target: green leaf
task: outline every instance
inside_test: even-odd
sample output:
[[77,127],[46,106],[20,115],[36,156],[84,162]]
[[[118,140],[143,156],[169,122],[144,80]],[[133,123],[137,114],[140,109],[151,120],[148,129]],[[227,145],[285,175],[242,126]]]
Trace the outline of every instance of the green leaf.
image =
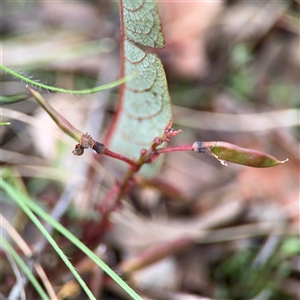
[[161,31],[161,24],[159,15],[154,1],[144,0],[122,0],[123,8],[123,20],[125,35],[127,39],[144,46],[155,48],[160,48],[164,47],[164,38]]
[[288,159],[281,161],[271,155],[257,150],[244,148],[233,144],[221,141],[211,141],[207,142],[196,142],[192,145],[192,149],[196,152],[201,153],[205,153],[219,160],[221,164],[227,166],[226,160],[227,161],[239,164],[259,168],[263,168],[272,167],[277,165],[282,164],[288,161]]
[[[147,54],[136,45],[135,43],[150,47],[164,47],[164,40],[161,30],[161,25],[159,16],[154,1],[141,0],[137,1],[124,0],[120,3],[124,5],[121,10],[121,18],[122,22],[121,27],[123,39],[122,44],[122,65],[123,76],[134,73],[137,74],[134,79],[124,84],[120,93],[119,104],[115,121],[109,134],[109,147],[114,151],[133,159],[138,159],[142,148],[149,148],[154,138],[162,135],[167,122],[171,119],[171,106],[165,73],[161,62],[157,55],[149,53]],[[142,174],[149,177],[155,175],[158,169],[162,159],[153,164],[144,166],[141,171]]]

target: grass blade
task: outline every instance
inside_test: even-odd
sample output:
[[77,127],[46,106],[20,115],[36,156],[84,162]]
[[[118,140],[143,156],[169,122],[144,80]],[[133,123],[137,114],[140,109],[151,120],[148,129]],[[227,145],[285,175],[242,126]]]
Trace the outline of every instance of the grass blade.
[[18,254],[4,237],[2,235],[1,240],[1,246],[5,248],[11,255],[16,262],[23,271],[30,281],[38,293],[41,297],[41,299],[49,300],[49,297],[45,292],[26,264]]
[[[24,195],[20,193],[7,183],[3,182],[2,188],[13,198],[19,198],[18,203],[22,201],[22,205],[26,207],[29,211],[29,208],[36,214],[54,227],[54,228],[68,239],[91,259],[106,273],[123,289],[135,300],[142,300],[142,298],[131,288],[106,264],[92,251],[87,247],[77,238],[71,233],[36,204],[29,199]],[[30,211],[31,215],[33,213]]]
[[[42,233],[57,253],[69,269],[90,299],[97,300],[94,296],[73,266],[63,252],[59,247],[55,241],[45,228],[33,213],[31,209],[27,203],[32,202],[26,197],[20,193],[7,183],[4,181],[2,181],[2,188],[16,201],[19,206],[27,215]],[[28,201],[23,201],[26,199]]]

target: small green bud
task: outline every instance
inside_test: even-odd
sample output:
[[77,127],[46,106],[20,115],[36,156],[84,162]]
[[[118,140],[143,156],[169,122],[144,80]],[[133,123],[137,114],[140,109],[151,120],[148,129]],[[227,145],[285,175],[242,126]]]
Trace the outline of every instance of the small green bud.
[[233,144],[225,142],[219,141],[212,141],[208,142],[196,142],[192,145],[192,149],[196,152],[201,153],[205,153],[214,157],[219,160],[221,164],[227,166],[226,161],[253,167],[262,168],[275,166],[284,162],[288,161],[288,159],[281,161],[270,155],[266,153],[256,150],[243,148]]

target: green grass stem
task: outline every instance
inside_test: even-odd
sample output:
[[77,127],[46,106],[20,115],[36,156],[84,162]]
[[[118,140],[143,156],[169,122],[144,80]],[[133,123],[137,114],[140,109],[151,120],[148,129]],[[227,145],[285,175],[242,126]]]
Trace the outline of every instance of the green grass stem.
[[15,261],[23,271],[30,281],[39,295],[40,295],[41,299],[45,300],[49,300],[49,297],[45,292],[37,280],[34,276],[32,272],[26,264],[19,255],[9,243],[2,235],[1,238],[1,246],[5,248],[11,255]]
[[[4,181],[2,181],[2,188],[16,201],[19,206],[26,214],[42,233],[66,265],[69,269],[78,282],[91,300],[96,300],[96,299],[86,284],[75,269],[61,249],[59,247],[55,241],[45,228],[33,213],[31,209],[28,204],[29,202],[33,203],[26,197],[20,193],[7,183]],[[48,215],[48,219],[50,218]]]
[[21,202],[28,210],[29,208],[40,217],[53,226],[54,228],[68,239],[91,259],[106,273],[125,291],[135,300],[142,300],[142,298],[130,287],[106,264],[92,251],[87,247],[77,238],[65,228],[61,224],[55,220],[41,208],[24,195],[20,193],[7,183],[3,182],[2,188],[14,199],[16,198],[20,199],[16,202]]
[[132,74],[123,78],[119,79],[115,81],[104,85],[89,89],[77,90],[70,90],[46,85],[35,81],[14,71],[11,69],[0,64],[0,69],[1,69],[11,75],[25,82],[30,85],[41,88],[56,92],[71,94],[90,94],[99,92],[108,89],[118,86],[132,79],[137,75],[133,74]]

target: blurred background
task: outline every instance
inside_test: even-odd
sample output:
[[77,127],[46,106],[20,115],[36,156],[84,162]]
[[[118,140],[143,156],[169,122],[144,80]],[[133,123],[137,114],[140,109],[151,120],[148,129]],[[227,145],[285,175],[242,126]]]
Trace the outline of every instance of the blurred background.
[[[118,271],[144,299],[228,299],[239,300],[248,299],[267,300],[300,299],[299,186],[299,70],[300,65],[299,36],[299,0],[267,1],[220,0],[216,1],[157,1],[167,47],[156,51],[164,64],[173,106],[173,127],[184,131],[172,140],[172,145],[190,144],[196,141],[225,141],[266,152],[282,160],[289,158],[289,162],[270,169],[258,169],[232,164],[225,167],[212,157],[191,153],[172,153],[165,156],[163,167],[156,178],[149,180],[136,176],[137,183],[132,190],[122,201],[122,207],[110,215],[110,222],[103,224],[96,208],[114,184],[119,171],[111,158],[97,161],[90,150],[79,158],[71,154],[75,142],[60,130],[57,126],[30,96],[23,83],[1,72],[1,96],[25,101],[1,105],[1,121],[11,121],[11,126],[1,126],[1,174],[27,193],[50,214],[54,209],[62,214],[61,223],[78,237],[114,269]],[[120,30],[118,2],[112,1],[17,1],[1,2],[1,63],[33,79],[43,83],[68,89],[85,89],[110,82],[120,77]],[[79,129],[103,140],[111,122],[118,95],[118,88],[99,93],[82,96],[73,96],[39,90],[55,109]],[[1,193],[1,209],[3,215],[33,249],[41,249],[36,254],[60,299],[85,299],[85,296],[50,246],[37,247],[43,238],[35,228],[6,195]],[[99,299],[129,299],[126,295],[104,274],[67,241],[57,235],[59,244]],[[0,293],[4,300],[11,292],[17,281],[3,251],[1,257]],[[29,283],[26,292],[28,299],[37,299]]]

